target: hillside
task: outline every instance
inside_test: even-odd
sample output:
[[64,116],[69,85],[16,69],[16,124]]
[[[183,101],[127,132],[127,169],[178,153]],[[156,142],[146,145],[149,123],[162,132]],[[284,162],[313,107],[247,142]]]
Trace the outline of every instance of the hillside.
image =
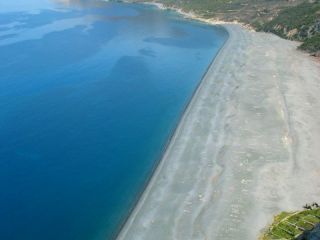
[[280,12],[279,15],[269,22],[265,23],[258,27],[258,29],[269,32],[272,32],[284,38],[300,41],[304,43],[299,47],[302,49],[310,52],[311,53],[315,53],[320,50],[320,1],[318,0],[313,2],[305,2],[294,7],[291,7]]
[[[168,7],[174,7],[179,8],[187,12],[192,12],[203,18],[211,18],[226,21],[238,21],[252,26],[258,30],[270,32],[274,33],[284,38],[303,42],[300,48],[309,52],[315,55],[320,55],[320,0],[304,1],[306,0],[158,0],[153,2],[158,2],[163,4]],[[146,0],[128,0],[132,2],[146,2]]]
[[[229,21],[238,21],[246,23],[252,23],[257,21],[261,22],[265,22],[271,19],[276,16],[279,11],[287,7],[294,6],[304,1],[302,0],[158,0],[152,1],[153,2],[158,2],[163,4],[169,7],[175,7],[183,9],[185,11],[191,11],[204,18],[215,18],[220,20]],[[145,2],[149,0],[128,0],[135,2]]]

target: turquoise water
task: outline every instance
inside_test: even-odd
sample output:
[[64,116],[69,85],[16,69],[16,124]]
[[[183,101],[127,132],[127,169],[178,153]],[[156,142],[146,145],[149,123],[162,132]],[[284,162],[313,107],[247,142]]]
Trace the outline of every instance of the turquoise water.
[[170,11],[161,11],[148,6],[90,1],[0,0],[0,194],[0,239],[18,240],[79,240],[112,239],[128,215],[161,156],[167,142],[175,128],[184,109],[210,63],[228,36],[223,29],[185,20]]

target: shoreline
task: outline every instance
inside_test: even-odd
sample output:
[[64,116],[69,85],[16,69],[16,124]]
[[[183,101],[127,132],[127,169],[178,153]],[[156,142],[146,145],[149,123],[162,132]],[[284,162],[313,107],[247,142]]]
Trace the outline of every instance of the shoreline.
[[[181,114],[177,123],[165,144],[160,157],[158,161],[154,165],[154,167],[142,190],[138,195],[138,197],[134,205],[129,212],[128,216],[119,227],[115,234],[116,240],[123,231],[128,221],[136,210],[140,202],[142,197],[145,193],[150,183],[157,171],[167,151],[170,146],[172,141],[176,134],[181,122],[193,99],[201,85],[201,84],[207,73],[214,63],[216,59],[222,51],[225,46],[229,40],[229,34],[228,30],[219,23],[213,24],[207,22],[206,24],[215,25],[218,27],[222,27],[226,32],[228,36],[227,40],[223,44],[216,55],[215,55],[205,71],[196,87],[191,96],[190,99],[184,108]],[[175,11],[177,10],[166,8],[163,4],[159,3],[149,2],[145,2],[140,4],[155,6],[161,10],[170,10]],[[185,18],[191,20],[198,21],[206,23],[199,19],[189,18]],[[121,1],[125,3],[129,3],[131,2]],[[182,14],[181,12],[177,14]]]
[[296,43],[281,39],[273,34],[250,32],[239,25],[223,24],[229,33],[229,38],[214,60],[188,106],[164,154],[138,202],[118,236],[118,239],[229,239],[257,239],[262,228],[272,221],[273,215],[282,210],[290,211],[299,208],[307,202],[316,201],[320,195],[320,185],[316,180],[320,171],[320,167],[316,160],[320,152],[320,125],[316,120],[320,110],[320,100],[317,94],[320,90],[320,86],[317,82],[320,71],[319,63],[308,56],[296,50]]
[[223,49],[226,45],[229,40],[229,34],[228,30],[224,27],[218,24],[217,23],[217,27],[222,27],[226,32],[228,36],[227,40],[225,41],[221,47],[216,55],[215,55],[205,71],[202,76],[200,80],[192,94],[189,101],[187,103],[183,110],[175,127],[174,128],[165,144],[160,156],[159,160],[155,162],[154,167],[151,172],[150,176],[147,180],[145,185],[140,193],[139,193],[136,201],[133,201],[136,203],[131,209],[128,216],[119,227],[118,230],[115,235],[116,239],[120,239],[119,238],[123,231],[126,227],[128,220],[131,219],[135,211],[138,211],[141,200],[144,195],[148,193],[146,191],[155,175],[156,175],[159,168],[166,154],[166,153],[170,147],[183,118],[188,110],[189,106],[190,106],[192,101],[201,85],[207,73],[214,63]]
[[[225,47],[226,47],[230,37],[229,33],[227,29],[223,27],[228,35],[227,39],[221,47],[208,66],[192,95],[189,101],[182,112],[181,116],[177,123],[177,125],[170,136],[165,145],[162,155],[157,163],[156,163],[152,173],[151,172],[150,178],[147,182],[145,187],[141,194],[140,194],[137,202],[131,211],[128,217],[120,229],[120,231],[116,239],[123,239],[122,235],[125,235],[132,222],[141,208],[144,202],[147,197],[150,190],[153,186],[157,180],[157,177],[162,168],[165,157],[170,148],[172,148],[172,144],[175,140],[181,127],[181,123],[183,122],[185,117],[190,110],[193,100],[197,95],[199,90],[202,86],[202,82],[203,82],[208,72],[213,66],[216,60],[223,51]],[[157,3],[144,3],[153,5]]]
[[175,7],[171,6],[166,6],[162,3],[152,2],[142,2],[141,4],[149,5],[154,6],[161,10],[167,10],[174,11],[179,14],[183,16],[184,18],[197,21],[211,25],[215,25],[232,24],[237,24],[250,31],[255,31],[254,28],[247,24],[242,23],[237,21],[227,22],[212,18],[204,18],[200,16],[193,12],[187,12],[180,8]]

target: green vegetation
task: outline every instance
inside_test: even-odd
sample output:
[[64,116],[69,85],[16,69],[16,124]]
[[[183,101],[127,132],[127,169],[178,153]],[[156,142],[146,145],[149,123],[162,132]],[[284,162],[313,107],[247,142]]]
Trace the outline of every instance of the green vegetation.
[[313,53],[319,53],[320,49],[320,43],[319,39],[320,29],[320,0],[308,1],[298,1],[248,0],[235,0],[231,1],[221,0],[181,0],[177,1],[173,0],[161,0],[161,2],[169,6],[174,6],[179,7],[187,11],[192,11],[205,18],[215,18],[227,21],[231,21],[235,20],[249,24],[261,31],[271,32],[285,38],[303,42],[300,49]]
[[303,43],[300,48],[307,51],[314,53],[315,52],[320,51],[320,1],[318,0],[312,2],[304,2],[296,6],[285,9],[280,12],[279,15],[269,22],[259,25],[257,30],[261,30],[274,33],[284,38],[295,40],[302,41]]
[[318,34],[310,38],[305,40],[301,46],[299,48],[303,50],[310,51],[308,52],[314,53],[318,51],[320,51],[320,33],[318,33]]
[[[284,33],[280,31],[284,28],[288,31],[306,26],[310,26],[314,24],[320,15],[320,0],[312,3],[306,2],[302,3],[297,6],[288,8],[280,12],[278,16],[263,26],[263,30],[268,30],[280,34]],[[277,28],[277,26],[281,26],[281,28]]]
[[305,232],[313,229],[320,221],[320,210],[317,204],[317,207],[311,208],[301,211],[291,213],[283,212],[274,218],[274,221],[268,230],[264,234],[261,238],[261,240],[274,240],[278,239],[287,240],[291,240],[295,239],[299,236]]
[[234,21],[234,20],[246,23],[265,22],[274,17],[280,10],[290,6],[294,6],[304,1],[305,0],[295,0],[291,1],[285,0],[153,0],[130,0],[137,2],[142,2],[146,1],[159,2],[167,6],[172,7],[177,7],[182,9],[186,11],[190,11],[194,12],[200,16],[204,18],[216,18],[220,20],[227,21]]
[[159,2],[169,7],[175,7],[183,9],[185,11],[191,11],[204,18],[213,18],[225,21],[237,21],[249,24],[258,30],[262,31],[271,32],[285,38],[303,42],[300,49],[307,51],[314,54],[320,55],[319,39],[320,29],[320,0],[128,0],[134,2],[144,2],[146,1]]

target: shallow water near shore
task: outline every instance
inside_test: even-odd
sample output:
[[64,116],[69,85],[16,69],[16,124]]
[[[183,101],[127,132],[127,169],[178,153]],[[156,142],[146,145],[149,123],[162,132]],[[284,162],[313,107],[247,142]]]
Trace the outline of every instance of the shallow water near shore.
[[0,239],[56,239],[62,240],[78,239],[112,239],[128,215],[151,174],[195,89],[212,60],[227,39],[227,34],[224,29],[186,20],[170,11],[161,11],[151,6],[110,3],[99,1],[43,1],[39,0],[11,2],[0,0],[0,198]]

